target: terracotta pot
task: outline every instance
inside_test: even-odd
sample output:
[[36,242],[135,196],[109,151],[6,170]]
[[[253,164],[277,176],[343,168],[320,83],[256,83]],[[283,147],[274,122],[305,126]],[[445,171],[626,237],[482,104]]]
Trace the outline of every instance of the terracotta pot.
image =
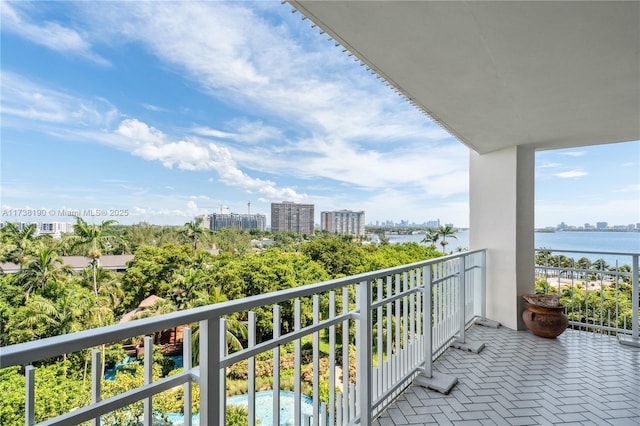
[[568,319],[564,312],[565,306],[559,303],[558,297],[553,295],[524,295],[523,297],[527,303],[527,309],[523,312],[522,317],[526,325],[532,333],[538,336],[549,338],[555,338],[564,332],[568,325]]

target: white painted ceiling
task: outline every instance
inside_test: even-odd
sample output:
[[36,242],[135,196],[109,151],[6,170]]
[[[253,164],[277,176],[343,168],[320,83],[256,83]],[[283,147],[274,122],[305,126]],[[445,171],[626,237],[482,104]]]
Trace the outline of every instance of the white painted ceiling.
[[346,1],[288,1],[291,5],[343,46],[467,146],[482,154],[515,145],[530,145],[538,149],[562,148],[636,140],[640,140],[640,1]]

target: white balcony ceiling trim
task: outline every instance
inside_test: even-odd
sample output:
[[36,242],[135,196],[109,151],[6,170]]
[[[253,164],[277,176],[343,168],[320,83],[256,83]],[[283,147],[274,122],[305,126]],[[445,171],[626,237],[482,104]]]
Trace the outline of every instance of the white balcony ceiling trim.
[[530,145],[537,149],[553,149],[636,140],[640,139],[640,1],[567,1],[559,2],[537,1],[289,1],[291,5],[364,63],[393,87],[462,142],[479,153],[484,154],[515,145]]

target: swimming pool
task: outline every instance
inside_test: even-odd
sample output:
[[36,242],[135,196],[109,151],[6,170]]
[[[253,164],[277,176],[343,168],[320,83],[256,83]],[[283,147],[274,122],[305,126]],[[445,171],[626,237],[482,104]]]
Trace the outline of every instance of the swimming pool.
[[[273,391],[264,391],[256,392],[256,416],[261,425],[272,425],[273,421]],[[295,393],[288,391],[280,391],[280,425],[285,426],[294,425],[294,409]],[[301,409],[302,415],[312,415],[313,411],[312,399],[306,395],[302,395],[301,400]],[[244,394],[227,398],[227,405],[234,404],[248,407],[248,395]],[[172,413],[167,415],[173,426],[183,426],[185,417],[181,414]],[[194,426],[199,426],[199,414],[195,414],[192,422]]]
[[[115,381],[116,373],[119,371],[126,371],[127,367],[136,363],[140,361],[136,358],[126,356],[122,362],[117,364],[113,367],[109,369],[105,370],[104,376],[105,380]],[[174,356],[166,356],[174,361],[174,365],[173,369],[178,369],[183,367],[183,355],[178,355]]]
[[[260,425],[272,425],[273,421],[273,390],[256,392],[256,417],[260,421]],[[288,391],[280,391],[280,422],[281,426],[294,425],[294,411],[295,393]],[[123,361],[115,366],[111,369],[105,371],[105,379],[113,381],[115,378],[116,372],[126,370],[127,367],[138,360],[127,356]],[[313,406],[312,399],[306,395],[302,395],[301,400],[301,409],[302,415],[312,415],[313,411]],[[234,404],[248,407],[248,395],[244,394],[227,398],[227,405]],[[184,426],[184,418],[183,414],[177,413],[170,413],[166,416],[173,426]],[[183,359],[182,355],[169,357],[175,362],[174,369],[183,368]],[[199,425],[199,415],[194,413],[192,424],[195,426]],[[305,419],[302,417],[301,422]]]

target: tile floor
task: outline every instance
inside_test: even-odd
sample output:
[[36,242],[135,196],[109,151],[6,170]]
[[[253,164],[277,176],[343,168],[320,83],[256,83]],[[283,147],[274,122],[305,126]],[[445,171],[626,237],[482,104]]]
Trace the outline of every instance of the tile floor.
[[460,380],[448,396],[413,385],[397,398],[374,422],[375,426],[436,424],[441,425],[589,425],[640,426],[640,348],[620,345],[615,337],[568,329],[556,339],[539,338],[528,332],[518,332],[504,328],[494,329],[474,325],[468,332],[468,339],[486,342],[485,350],[477,354],[449,348],[434,364],[434,369],[442,373],[455,375]]

